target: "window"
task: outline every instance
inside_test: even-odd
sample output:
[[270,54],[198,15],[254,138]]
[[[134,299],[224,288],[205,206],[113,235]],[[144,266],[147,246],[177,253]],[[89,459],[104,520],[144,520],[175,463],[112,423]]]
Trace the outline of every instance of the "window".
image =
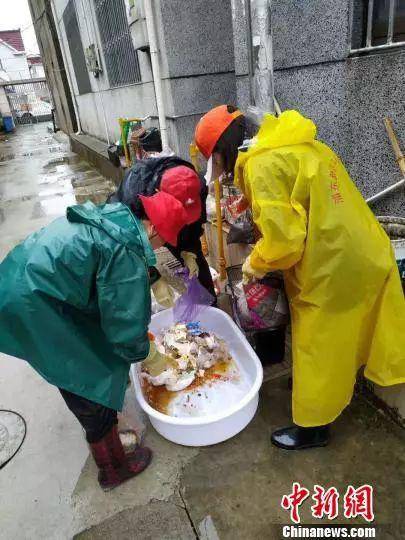
[[106,69],[111,87],[116,87],[141,82],[140,72],[137,54],[134,49],[129,29],[124,0],[94,0],[95,9],[100,35],[102,51],[103,50]]
[[353,5],[352,38],[352,51],[356,52],[377,49],[391,48],[396,46],[405,45],[405,0],[354,0]]
[[74,0],[69,0],[66,8],[63,14],[63,20],[70,53],[78,89],[79,94],[84,94],[92,91],[84,54],[81,37],[79,29],[75,7]]

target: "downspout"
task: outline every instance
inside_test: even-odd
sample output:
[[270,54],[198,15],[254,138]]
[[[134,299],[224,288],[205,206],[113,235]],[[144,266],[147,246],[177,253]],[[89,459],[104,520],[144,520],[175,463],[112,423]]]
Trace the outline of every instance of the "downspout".
[[271,0],[244,0],[244,15],[246,23],[246,36],[248,59],[249,93],[250,103],[245,112],[247,120],[247,128],[246,133],[249,138],[255,135],[263,119],[263,115],[268,112],[280,115],[280,109],[275,100],[274,93],[273,58],[271,24]]
[[249,71],[250,83],[250,90],[253,98],[252,103],[260,112],[274,112],[274,106],[273,56],[272,43],[271,20],[271,0],[245,0],[245,10],[247,29]]
[[64,43],[61,34],[55,6],[55,0],[50,0],[50,4],[55,22],[62,54],[66,72],[72,96],[72,100],[77,122],[78,130],[75,134],[79,135],[84,133],[82,129],[80,118],[78,110],[77,102],[71,75],[68,62]]
[[248,65],[249,87],[249,92],[250,104],[254,106],[255,105],[254,92],[254,71],[253,48],[253,42],[252,21],[251,4],[251,0],[245,0],[244,5],[245,9],[246,31],[247,48],[248,56]]
[[160,63],[157,39],[153,10],[152,5],[152,0],[144,0],[145,13],[149,43],[154,84],[157,109],[159,120],[161,138],[163,150],[168,149],[168,134],[166,120],[166,115],[163,97],[162,82],[161,76]]

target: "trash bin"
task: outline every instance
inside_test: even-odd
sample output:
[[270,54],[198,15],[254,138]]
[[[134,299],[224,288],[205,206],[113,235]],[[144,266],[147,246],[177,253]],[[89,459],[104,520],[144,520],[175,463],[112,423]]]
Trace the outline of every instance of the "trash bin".
[[14,122],[12,116],[3,116],[3,124],[4,130],[6,133],[13,132],[15,128]]

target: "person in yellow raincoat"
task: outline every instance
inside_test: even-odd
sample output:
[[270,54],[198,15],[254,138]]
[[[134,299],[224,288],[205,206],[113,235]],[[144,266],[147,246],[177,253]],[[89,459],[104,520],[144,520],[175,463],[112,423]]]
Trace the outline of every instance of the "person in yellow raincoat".
[[351,179],[338,156],[326,145],[316,139],[316,127],[312,121],[293,110],[282,113],[279,118],[267,114],[255,140],[248,150],[237,155],[236,150],[243,140],[244,116],[234,108],[225,105],[208,112],[196,127],[196,144],[208,160],[211,174],[229,173],[234,165],[234,181],[251,204],[254,220],[262,236],[243,266],[244,280],[262,278],[268,271],[283,270],[291,312],[293,363],[293,426],[278,430],[272,434],[272,443],[287,450],[327,445],[329,438],[329,426],[351,401],[358,368],[365,366],[364,376],[382,386],[405,383],[405,303],[398,269],[390,241]]

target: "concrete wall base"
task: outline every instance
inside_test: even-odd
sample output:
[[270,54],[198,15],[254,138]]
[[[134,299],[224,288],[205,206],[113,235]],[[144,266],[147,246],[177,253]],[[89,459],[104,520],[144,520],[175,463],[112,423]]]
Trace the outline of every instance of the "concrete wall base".
[[70,142],[72,151],[78,154],[86,161],[92,164],[100,173],[104,177],[112,180],[118,186],[124,175],[124,169],[115,167],[109,160],[107,150],[106,144],[91,136],[84,134],[79,135],[75,134],[70,134]]

